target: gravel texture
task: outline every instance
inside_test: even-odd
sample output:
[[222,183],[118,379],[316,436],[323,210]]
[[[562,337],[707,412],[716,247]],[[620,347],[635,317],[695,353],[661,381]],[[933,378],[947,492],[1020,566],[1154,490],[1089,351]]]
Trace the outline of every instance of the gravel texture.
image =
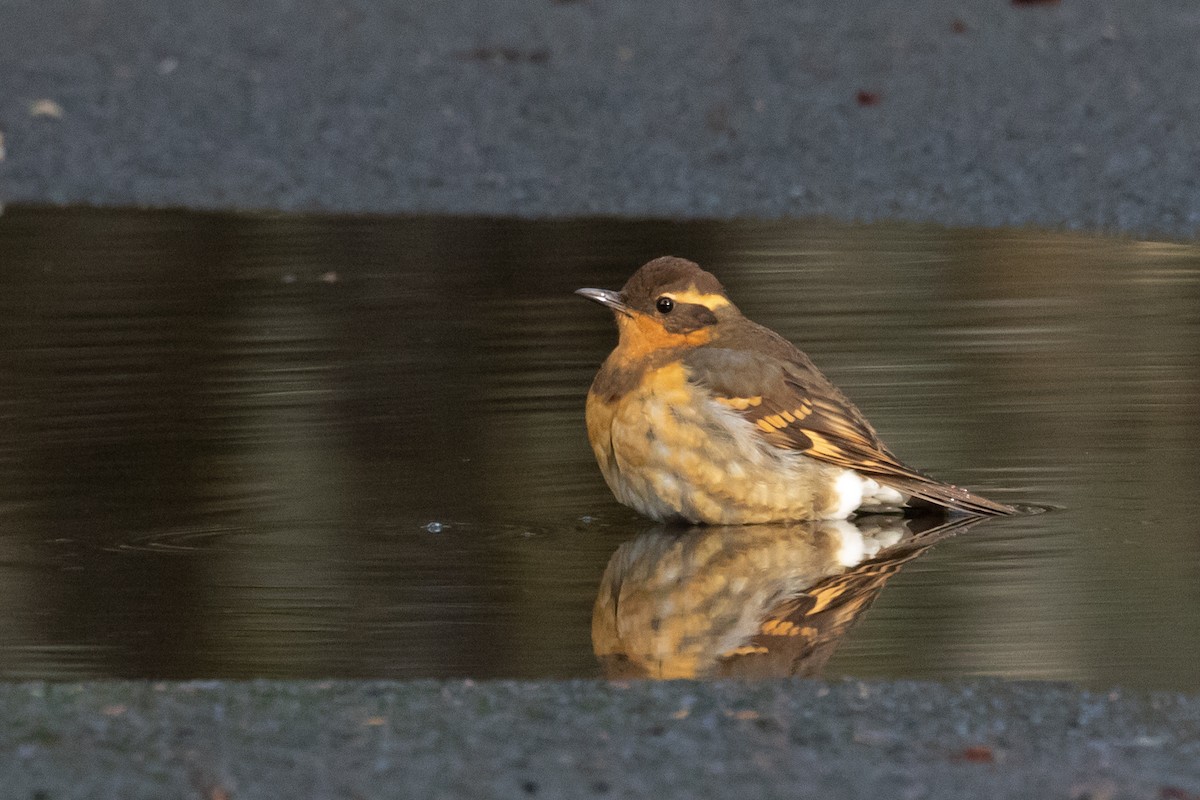
[[404,3],[369,0],[214,0],[204,3],[115,0],[0,0],[0,123],[8,158],[0,164],[0,199],[10,203],[532,216],[603,215],[704,218],[826,216],[845,220],[906,219],[953,225],[1035,225],[1193,238],[1200,228],[1200,11],[1194,0],[1055,2],[956,0],[801,2],[582,0]]
[[37,798],[286,797],[355,798],[687,797],[704,798],[956,797],[1187,800],[1200,796],[1200,698],[1163,694],[1087,693],[1051,684],[781,683],[439,683],[29,684],[0,687],[0,771],[6,776],[5,797]]

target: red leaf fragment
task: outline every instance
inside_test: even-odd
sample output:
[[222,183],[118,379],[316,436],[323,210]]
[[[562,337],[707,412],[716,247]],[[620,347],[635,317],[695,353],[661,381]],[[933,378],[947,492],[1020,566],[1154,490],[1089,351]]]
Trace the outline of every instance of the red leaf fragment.
[[878,105],[881,100],[881,95],[877,92],[861,90],[856,93],[856,101],[858,105],[864,107]]
[[1200,794],[1194,794],[1176,786],[1161,786],[1159,792],[1159,796],[1160,800],[1200,800]]
[[973,763],[994,763],[995,759],[993,751],[990,747],[982,745],[977,745],[962,750],[955,758],[958,760]]

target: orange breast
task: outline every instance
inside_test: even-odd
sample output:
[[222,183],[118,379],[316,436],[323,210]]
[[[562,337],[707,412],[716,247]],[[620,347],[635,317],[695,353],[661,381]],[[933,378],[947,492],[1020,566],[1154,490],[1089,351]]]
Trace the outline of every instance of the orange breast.
[[746,418],[689,382],[684,366],[676,361],[646,372],[631,390],[612,400],[592,391],[587,400],[587,423],[589,438],[604,477],[619,501],[657,520],[682,519],[697,523],[736,524],[825,517],[837,504],[830,494],[837,479],[845,470],[818,462],[798,452],[782,449],[767,442]]

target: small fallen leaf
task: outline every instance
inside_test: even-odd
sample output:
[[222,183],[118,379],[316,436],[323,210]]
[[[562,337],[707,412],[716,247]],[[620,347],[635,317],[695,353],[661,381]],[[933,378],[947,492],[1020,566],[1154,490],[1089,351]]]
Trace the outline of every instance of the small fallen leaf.
[[363,725],[374,727],[382,726],[386,724],[386,719],[381,716],[375,716],[366,719]]
[[992,749],[987,746],[979,745],[966,748],[956,756],[956,760],[966,761],[972,763],[994,763],[995,757]]
[[856,93],[856,101],[859,105],[864,107],[878,105],[881,100],[881,95],[876,92],[861,90]]
[[724,716],[740,720],[751,720],[758,719],[760,715],[758,712],[751,710],[737,710],[735,711],[726,711]]
[[1159,791],[1159,796],[1160,800],[1200,800],[1200,794],[1195,794],[1176,786],[1162,786]]
[[64,111],[61,105],[50,99],[39,99],[29,105],[29,115],[36,118],[43,118],[60,119],[63,115]]

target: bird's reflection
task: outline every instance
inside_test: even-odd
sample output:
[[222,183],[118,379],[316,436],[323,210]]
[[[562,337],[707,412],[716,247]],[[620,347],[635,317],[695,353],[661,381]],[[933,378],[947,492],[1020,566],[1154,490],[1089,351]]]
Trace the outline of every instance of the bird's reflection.
[[953,519],[876,516],[847,521],[824,521],[783,525],[721,526],[684,529],[656,527],[623,544],[613,555],[601,581],[592,621],[593,648],[607,676],[661,678],[802,676],[818,675],[846,631],[900,567],[933,544],[976,523],[978,518]]

